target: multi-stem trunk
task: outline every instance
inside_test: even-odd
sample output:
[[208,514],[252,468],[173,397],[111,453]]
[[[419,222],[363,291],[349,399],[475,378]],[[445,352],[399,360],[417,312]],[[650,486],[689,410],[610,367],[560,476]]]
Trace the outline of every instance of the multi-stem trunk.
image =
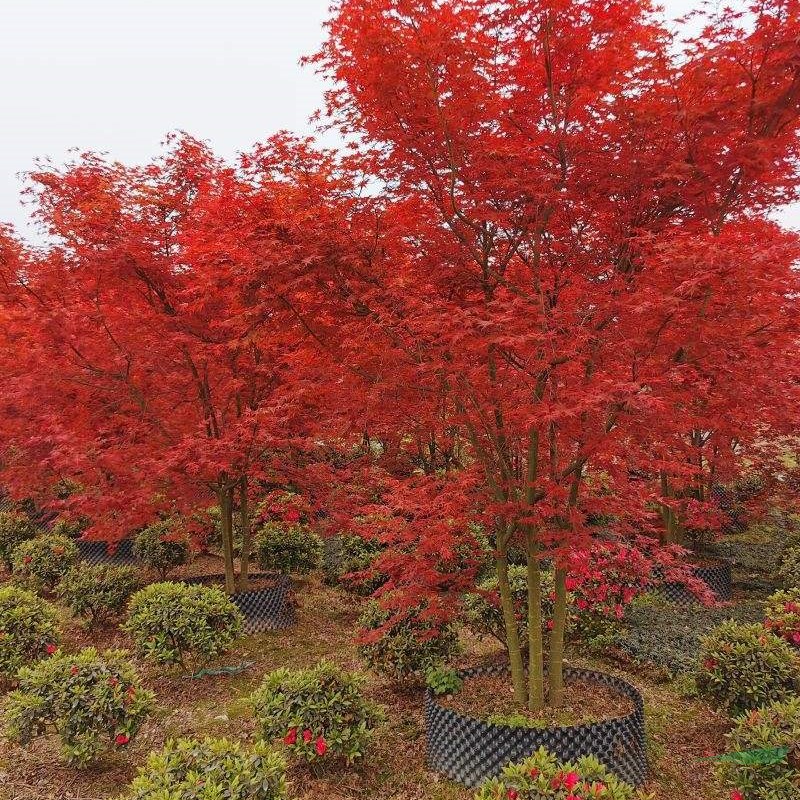
[[218,499],[221,515],[222,542],[225,572],[225,584],[226,592],[231,595],[235,593],[234,543],[233,538],[233,488],[225,486],[218,491]]
[[498,584],[511,672],[515,700],[521,704],[525,703],[526,698],[525,675],[519,636],[519,631],[515,615],[512,591],[509,583],[507,548],[507,544],[499,544],[496,556],[496,568],[498,579]]
[[239,486],[240,504],[240,523],[242,538],[240,557],[239,591],[246,591],[249,587],[249,565],[251,545],[251,530],[248,499],[248,482],[246,477],[242,476]]
[[529,531],[527,537],[526,558],[527,562],[528,640],[528,708],[532,711],[540,710],[544,704],[544,681],[543,658],[541,575],[541,568],[539,558],[539,547],[533,531]]
[[567,617],[567,604],[566,573],[565,569],[557,568],[555,572],[555,595],[553,625],[550,640],[549,669],[549,703],[553,706],[559,706],[563,703],[564,681],[564,647]]

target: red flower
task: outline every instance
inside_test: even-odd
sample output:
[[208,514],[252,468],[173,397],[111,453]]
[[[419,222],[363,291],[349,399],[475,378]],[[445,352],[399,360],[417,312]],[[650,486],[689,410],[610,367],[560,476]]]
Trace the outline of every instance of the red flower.
[[127,744],[130,740],[129,736],[124,733],[119,733],[115,738],[115,744],[119,746],[123,746]]
[[328,749],[327,743],[323,736],[319,736],[315,743],[315,747],[316,753],[320,756],[324,756]]
[[564,776],[563,780],[563,784],[567,789],[571,791],[580,781],[580,776],[575,772],[570,772]]
[[511,788],[510,787],[507,791],[507,796],[508,800],[515,800],[519,797],[518,793],[515,789]]
[[794,632],[792,635],[792,642],[795,644],[800,645],[800,632]]
[[598,782],[594,784],[593,789],[595,795],[598,795],[606,790],[606,785],[602,782]]
[[285,522],[295,523],[300,521],[301,515],[297,509],[291,508],[285,512],[284,516]]
[[730,800],[745,800],[744,796],[741,791],[736,789],[731,791],[730,796]]
[[313,735],[312,734],[311,730],[307,729],[306,728],[303,732],[302,736],[303,740],[305,743],[309,743],[311,740]]
[[77,666],[73,665],[70,669],[70,673],[73,677],[74,676],[78,674],[79,670]]
[[714,669],[717,664],[716,660],[712,658],[708,658],[703,661],[703,668],[710,671]]
[[30,564],[32,560],[32,557],[28,555],[25,555],[22,560],[25,565]]
[[45,647],[45,650],[48,656],[54,654],[57,649],[56,645],[52,643],[48,643]]
[[119,683],[118,679],[116,677],[112,676],[108,679],[108,684],[113,688],[115,688]]
[[546,624],[546,628],[548,631],[552,631],[554,627],[554,621],[552,620],[548,620]]
[[534,767],[530,769],[530,775],[532,778],[536,778],[540,775],[540,771],[538,768]]
[[287,745],[294,745],[297,740],[297,729],[291,727],[284,738],[284,743]]

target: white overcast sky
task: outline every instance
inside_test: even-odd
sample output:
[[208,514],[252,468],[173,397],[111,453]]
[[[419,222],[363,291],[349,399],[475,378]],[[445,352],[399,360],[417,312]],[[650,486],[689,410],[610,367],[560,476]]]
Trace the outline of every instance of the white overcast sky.
[[[309,69],[298,66],[299,57],[314,51],[322,39],[329,0],[0,0],[0,181],[0,220],[14,223],[22,235],[34,236],[19,199],[20,173],[32,168],[37,156],[63,163],[70,148],[107,152],[111,158],[135,164],[154,156],[166,132],[181,129],[209,142],[220,155],[230,156],[281,129],[310,132],[309,117],[321,105],[322,81]],[[671,19],[696,6],[699,0],[665,0],[666,12]],[[800,208],[781,215],[787,223],[800,228]]]

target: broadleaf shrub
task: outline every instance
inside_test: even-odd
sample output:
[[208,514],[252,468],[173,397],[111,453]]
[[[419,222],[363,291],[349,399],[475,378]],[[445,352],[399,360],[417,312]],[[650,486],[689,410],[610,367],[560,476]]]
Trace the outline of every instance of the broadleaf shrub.
[[322,552],[322,541],[308,526],[300,523],[288,524],[277,522],[269,522],[262,526],[255,536],[254,551],[257,562],[264,570],[290,574],[306,574],[316,569],[320,564]]
[[178,665],[187,672],[196,671],[199,667],[227,651],[234,640],[240,635],[243,621],[241,612],[220,588],[169,582],[162,582],[145,587],[131,597],[128,608],[128,618],[122,627],[133,637],[138,653],[160,664]]
[[[796,800],[800,784],[800,697],[793,697],[785,701],[777,702],[754,710],[736,719],[734,728],[727,737],[729,753],[740,756],[721,761],[717,768],[720,778],[734,790],[739,792],[745,800]],[[740,755],[776,750],[788,751],[783,757],[767,759],[773,763],[764,763],[764,759],[742,757]]]
[[36,594],[18,586],[8,585],[0,589],[0,675],[6,678],[13,678],[21,667],[31,664],[53,653],[60,638],[58,629],[56,609]]
[[57,588],[58,595],[64,599],[74,614],[86,618],[91,626],[122,610],[129,598],[140,587],[139,571],[134,567],[103,564],[92,565],[80,564],[71,569],[62,579]]
[[286,797],[285,760],[264,743],[257,743],[250,747],[225,739],[206,738],[202,740],[182,738],[175,740],[169,740],[161,750],[151,753],[121,800],[237,800],[282,800]]
[[770,630],[796,647],[800,647],[800,588],[776,592],[768,598],[765,608],[765,627]]
[[[504,619],[499,597],[499,584],[496,573],[477,584],[477,591],[466,595],[464,601],[464,614],[468,626],[477,636],[491,636],[506,646]],[[517,621],[520,640],[524,642],[527,638],[528,599],[527,594],[527,567],[520,565],[511,565],[508,570],[515,617]],[[554,581],[552,572],[544,570],[542,574],[542,628],[546,631],[553,614]]]
[[10,573],[13,567],[12,555],[15,548],[23,542],[35,538],[38,532],[38,526],[25,512],[13,511],[0,511],[0,559]]
[[340,586],[358,595],[365,596],[370,595],[386,581],[386,576],[375,571],[373,565],[382,550],[381,545],[376,541],[353,535],[342,535],[333,537],[325,542],[325,554],[323,560],[324,577],[327,584]]
[[12,556],[14,577],[26,584],[40,589],[53,590],[63,577],[78,562],[79,554],[77,546],[73,540],[65,536],[56,534],[46,534],[23,542],[14,549]]
[[442,666],[435,666],[428,669],[425,674],[425,680],[427,688],[436,696],[451,695],[458,693],[463,688],[463,680],[457,670]]
[[19,671],[19,687],[9,694],[6,710],[7,727],[10,738],[24,745],[36,737],[53,730],[60,736],[63,758],[69,763],[84,766],[98,759],[105,750],[126,746],[137,733],[153,705],[153,694],[141,687],[139,678],[125,651],[111,650],[101,654],[94,648],[87,648],[76,654],[69,654],[59,650],[50,658]]
[[424,608],[411,609],[407,616],[393,623],[391,612],[384,610],[377,602],[371,601],[357,621],[362,633],[358,650],[361,657],[370,668],[399,679],[415,675],[424,675],[428,669],[440,665],[458,651],[458,634],[455,625],[446,623],[438,626],[424,619]]
[[293,756],[308,762],[341,758],[350,763],[363,756],[375,727],[384,719],[381,710],[363,696],[364,675],[345,671],[326,660],[309,669],[301,670],[278,669],[267,675],[260,686],[250,697],[254,709],[258,736],[265,741],[281,740]]
[[788,643],[758,624],[744,625],[728,620],[716,628],[702,640],[696,682],[699,693],[720,702],[734,713],[739,713],[773,701],[783,700],[800,689],[800,658]]
[[795,589],[800,588],[800,546],[792,546],[785,550],[779,570],[779,574],[784,586],[788,589]]
[[632,800],[641,796],[636,789],[620,780],[595,758],[588,756],[573,762],[560,762],[544,748],[540,749],[524,761],[506,766],[500,776],[485,783],[475,795],[475,800],[564,800],[568,798],[601,798],[605,800]]
[[134,557],[143,565],[157,571],[162,582],[172,570],[187,563],[190,555],[189,541],[176,520],[169,519],[156,522],[141,530],[134,539],[132,549]]

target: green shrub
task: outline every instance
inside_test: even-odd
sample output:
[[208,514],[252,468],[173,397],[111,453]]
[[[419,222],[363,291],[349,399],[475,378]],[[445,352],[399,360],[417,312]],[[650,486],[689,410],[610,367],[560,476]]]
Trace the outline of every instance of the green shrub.
[[242,624],[242,613],[220,588],[167,582],[162,582],[145,587],[132,596],[129,603],[128,618],[123,627],[133,638],[138,652],[147,658],[161,664],[178,665],[186,671],[192,672],[228,650],[232,642],[240,635]]
[[201,740],[183,738],[168,741],[162,750],[150,753],[145,763],[121,800],[224,800],[282,800],[286,797],[285,760],[261,742],[247,748],[238,742],[208,738]]
[[329,662],[323,661],[310,669],[294,671],[281,668],[267,675],[261,685],[250,697],[255,713],[258,737],[266,741],[281,739],[292,755],[309,762],[342,758],[351,763],[363,755],[376,725],[384,718],[376,706],[364,698],[362,690],[365,679],[362,675],[346,672]]
[[153,705],[153,694],[139,687],[139,678],[125,651],[113,650],[100,654],[93,648],[87,648],[76,654],[69,654],[59,650],[50,658],[20,671],[18,688],[9,694],[6,712],[9,737],[23,745],[53,729],[61,739],[63,756],[67,762],[82,766],[97,760],[105,749],[125,746],[135,736]]
[[794,697],[783,702],[774,703],[751,711],[737,719],[733,731],[727,736],[729,753],[720,760],[717,773],[731,788],[740,792],[745,800],[797,800],[800,781],[800,698]]
[[18,544],[12,555],[14,576],[25,584],[40,589],[53,590],[62,578],[78,561],[79,551],[74,541],[67,537],[55,534],[47,534]]
[[436,625],[421,618],[423,609],[419,608],[410,610],[407,617],[383,630],[390,622],[393,614],[381,608],[377,602],[371,601],[359,619],[358,624],[362,631],[362,641],[359,647],[359,654],[370,668],[399,679],[415,675],[424,675],[427,670],[444,662],[457,652],[458,645],[457,628],[451,624]]
[[369,596],[386,581],[386,576],[378,573],[374,573],[372,569],[375,560],[382,551],[381,545],[377,541],[365,539],[359,536],[341,535],[326,540],[323,562],[325,582],[330,585],[338,585],[361,596]]
[[456,670],[442,666],[435,666],[428,669],[425,674],[426,687],[436,696],[447,695],[452,695],[458,693],[463,686],[463,680]]
[[780,591],[775,593],[768,598],[765,608],[765,627],[791,644],[796,647],[800,647],[800,588],[784,591]]
[[702,640],[696,679],[698,692],[722,703],[732,712],[739,713],[773,701],[783,700],[800,688],[800,658],[785,641],[758,624],[744,625],[729,621],[719,626]]
[[71,569],[62,579],[57,588],[58,595],[64,599],[74,614],[85,618],[93,625],[122,610],[130,596],[139,588],[139,571],[134,567],[100,564],[91,566],[82,564]]
[[17,511],[0,511],[0,559],[10,573],[13,567],[12,555],[15,548],[23,542],[34,538],[38,532],[38,527],[28,515]]
[[59,640],[56,610],[47,602],[35,594],[20,587],[11,585],[0,588],[0,675],[12,679],[21,667],[29,665],[53,653]]
[[77,538],[90,526],[90,519],[83,517],[77,520],[72,520],[64,518],[60,518],[54,522],[49,531],[54,534],[66,536],[73,539]]
[[633,787],[623,782],[611,773],[594,757],[588,756],[573,762],[562,763],[544,749],[540,749],[524,761],[504,767],[500,777],[490,780],[482,786],[475,796],[475,800],[561,800],[568,797],[597,798],[604,800],[631,800],[641,796]]
[[[504,619],[500,603],[497,574],[493,574],[477,585],[478,592],[467,594],[464,601],[465,617],[468,626],[478,637],[492,636],[506,647]],[[518,625],[520,640],[527,641],[527,566],[511,565],[508,571],[515,615]],[[543,629],[546,630],[553,613],[554,580],[552,572],[542,571],[542,615]]]
[[157,521],[139,532],[134,541],[132,549],[134,557],[143,565],[156,571],[163,582],[170,571],[188,562],[190,553],[189,542],[175,519]]
[[288,524],[276,522],[271,522],[261,526],[256,535],[254,545],[255,556],[258,563],[264,570],[292,574],[306,574],[319,567],[322,551],[322,543],[319,537],[305,524]]
[[787,589],[791,589],[800,588],[800,546],[794,546],[786,549],[783,556],[779,571],[780,578]]

